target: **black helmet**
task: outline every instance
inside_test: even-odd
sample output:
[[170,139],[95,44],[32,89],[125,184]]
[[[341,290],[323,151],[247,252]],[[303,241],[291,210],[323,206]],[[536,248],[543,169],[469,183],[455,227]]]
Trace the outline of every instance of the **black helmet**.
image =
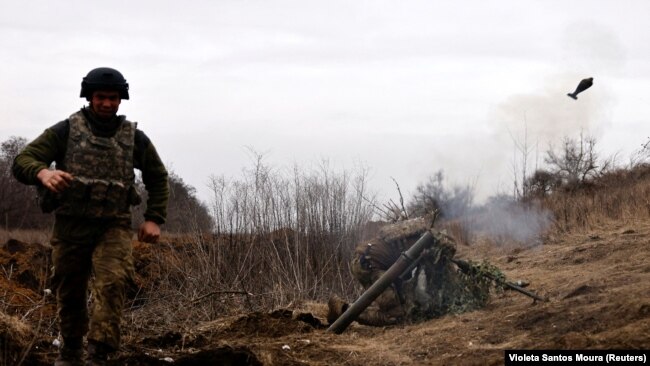
[[106,67],[92,69],[82,81],[80,97],[85,97],[89,102],[91,99],[94,91],[102,89],[117,90],[119,93],[121,99],[129,99],[129,94],[128,92],[129,86],[122,74],[118,71],[114,69]]

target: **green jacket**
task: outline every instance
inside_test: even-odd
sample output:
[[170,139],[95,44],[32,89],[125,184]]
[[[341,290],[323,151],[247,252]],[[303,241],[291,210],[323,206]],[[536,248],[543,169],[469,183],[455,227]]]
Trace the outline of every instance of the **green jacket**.
[[[135,137],[135,146],[133,156],[133,166],[142,172],[142,180],[148,193],[147,208],[144,215],[145,219],[161,224],[165,222],[167,214],[167,205],[169,196],[168,173],[155,148],[148,137],[140,130],[136,130]],[[69,121],[66,119],[48,128],[38,137],[27,145],[16,157],[13,162],[12,171],[17,180],[25,184],[34,185],[41,185],[36,175],[42,168],[47,168],[54,162],[62,162],[66,152],[69,132]],[[104,136],[111,136],[125,119],[125,116],[117,116],[107,124],[96,121],[86,107],[81,110],[90,122],[93,134]]]

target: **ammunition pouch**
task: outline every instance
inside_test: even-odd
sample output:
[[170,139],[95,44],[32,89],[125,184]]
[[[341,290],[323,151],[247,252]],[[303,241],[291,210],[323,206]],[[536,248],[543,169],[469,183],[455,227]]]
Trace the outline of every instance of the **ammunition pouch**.
[[57,214],[61,214],[74,216],[101,217],[114,217],[130,213],[130,206],[139,204],[141,199],[133,185],[126,185],[122,182],[97,179],[75,178],[61,196],[61,202],[60,207],[56,209]]

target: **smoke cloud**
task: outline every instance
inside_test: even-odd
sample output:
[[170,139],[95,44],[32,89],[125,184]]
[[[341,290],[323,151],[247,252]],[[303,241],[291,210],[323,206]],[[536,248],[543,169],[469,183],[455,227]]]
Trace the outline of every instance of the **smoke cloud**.
[[[521,137],[521,132],[526,128],[529,138],[544,145],[555,142],[567,136],[574,136],[581,132],[597,137],[602,133],[604,127],[611,123],[609,112],[616,100],[610,85],[615,75],[621,71],[626,63],[626,53],[625,48],[614,32],[605,26],[591,22],[576,22],[566,27],[561,43],[563,52],[558,60],[557,71],[544,77],[542,85],[531,85],[530,90],[510,96],[495,108],[494,119],[499,126]],[[574,91],[581,79],[594,77],[594,86],[578,96],[578,100],[569,99],[566,94]]]
[[547,78],[546,83],[537,90],[533,89],[528,93],[513,95],[496,107],[495,118],[500,126],[510,134],[501,135],[508,138],[523,139],[522,133],[525,129],[529,141],[537,141],[545,145],[561,140],[564,136],[573,136],[583,131],[598,135],[606,122],[605,113],[610,98],[605,87],[600,85],[598,75],[594,76],[594,86],[579,95],[577,101],[568,97],[566,93],[573,92],[580,80],[593,76],[589,74],[581,74],[568,73]]
[[[580,133],[599,139],[607,127],[612,124],[611,110],[616,101],[610,81],[624,69],[627,57],[625,48],[614,32],[606,26],[592,22],[577,22],[567,26],[561,39],[562,49],[556,72],[544,76],[539,84],[531,83],[529,90],[514,94],[504,100],[495,107],[490,118],[501,132],[497,135],[495,143],[505,146],[512,146],[511,152],[500,148],[501,156],[495,158],[500,170],[510,169],[509,176],[519,184],[537,168],[543,168],[543,156],[548,149],[562,141],[566,137],[577,138]],[[553,220],[552,213],[537,206],[523,205],[509,199],[491,199],[484,205],[481,219],[471,224],[472,229],[490,237],[497,242],[515,242],[524,245],[534,245],[542,233],[549,228]],[[573,92],[580,81],[589,77],[594,77],[594,85],[578,96],[578,100],[570,99],[566,93]],[[502,193],[509,194],[508,188],[503,187]]]
[[514,245],[526,247],[536,246],[541,244],[541,238],[544,232],[549,229],[553,222],[553,214],[549,211],[533,204],[525,204],[508,200],[494,200],[483,207],[483,213],[477,221],[472,224],[472,230],[475,235],[481,235],[487,237],[499,245]]

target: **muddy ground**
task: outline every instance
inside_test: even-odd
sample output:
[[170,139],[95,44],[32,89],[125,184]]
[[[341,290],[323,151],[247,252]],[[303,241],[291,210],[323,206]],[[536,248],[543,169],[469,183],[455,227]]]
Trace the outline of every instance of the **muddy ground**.
[[[549,235],[541,245],[529,248],[513,247],[504,248],[484,243],[460,247],[458,257],[475,260],[488,260],[502,269],[509,279],[530,281],[529,289],[549,298],[549,302],[538,302],[512,291],[495,294],[487,307],[481,310],[458,315],[451,315],[417,324],[380,328],[374,328],[353,324],[341,335],[328,334],[325,323],[326,305],[316,303],[303,305],[298,309],[282,309],[267,313],[251,313],[217,319],[182,333],[171,330],[161,334],[146,334],[126,339],[123,351],[111,365],[169,365],[172,359],[174,365],[407,365],[415,364],[474,365],[503,365],[503,349],[650,349],[650,221],[605,224],[601,229],[581,233]],[[0,320],[0,365],[16,364],[22,357],[24,365],[46,365],[52,363],[57,353],[48,330],[53,329],[53,303],[36,292],[41,284],[34,269],[47,264],[42,248],[18,242],[7,242],[0,250],[0,260],[5,271],[0,276],[1,313]],[[28,353],[23,352],[27,343],[30,347]],[[37,309],[26,315],[26,309]]]

